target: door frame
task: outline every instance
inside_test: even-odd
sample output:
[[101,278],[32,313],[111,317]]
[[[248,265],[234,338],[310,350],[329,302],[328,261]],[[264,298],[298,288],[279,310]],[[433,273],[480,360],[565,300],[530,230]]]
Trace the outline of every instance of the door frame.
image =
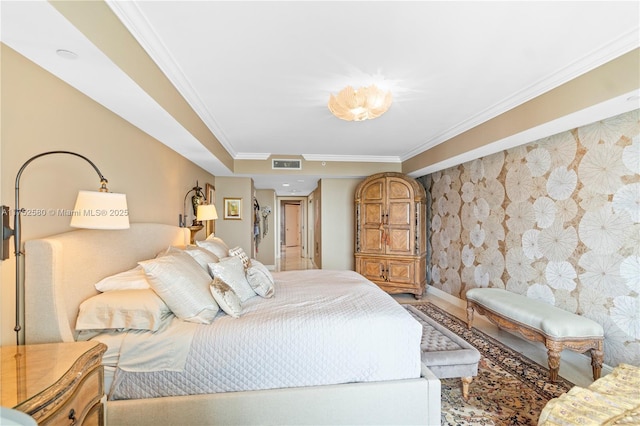
[[301,217],[300,221],[301,231],[301,252],[304,257],[307,257],[308,237],[308,208],[307,210],[308,202],[308,197],[304,196],[276,196],[276,202],[278,207],[277,209],[275,221],[276,229],[276,258],[280,258],[281,254],[282,238],[281,239],[282,229],[282,217],[284,210],[284,204],[291,201],[299,203],[301,210]]

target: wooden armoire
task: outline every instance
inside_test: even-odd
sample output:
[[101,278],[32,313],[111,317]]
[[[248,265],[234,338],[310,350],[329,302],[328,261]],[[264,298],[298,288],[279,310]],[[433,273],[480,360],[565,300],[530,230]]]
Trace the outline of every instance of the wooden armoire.
[[414,179],[401,173],[387,172],[371,175],[356,186],[355,197],[355,270],[389,293],[412,293],[416,299],[421,299],[426,284],[426,195],[424,188]]

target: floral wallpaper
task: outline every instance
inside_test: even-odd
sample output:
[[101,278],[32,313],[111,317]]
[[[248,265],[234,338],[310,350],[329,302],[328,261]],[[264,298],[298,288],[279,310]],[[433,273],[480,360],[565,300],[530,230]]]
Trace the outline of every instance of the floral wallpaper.
[[640,365],[640,109],[626,113],[441,171],[421,178],[429,194],[430,284],[463,300],[467,290],[476,287],[497,287],[528,296],[593,319],[602,324],[605,330],[605,363],[614,366],[622,362]]

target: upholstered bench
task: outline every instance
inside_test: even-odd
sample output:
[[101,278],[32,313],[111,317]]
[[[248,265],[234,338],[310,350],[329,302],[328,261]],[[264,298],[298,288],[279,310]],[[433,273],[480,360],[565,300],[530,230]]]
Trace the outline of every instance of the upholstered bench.
[[543,342],[548,350],[549,381],[557,381],[560,360],[560,353],[565,348],[581,353],[590,351],[593,376],[594,380],[600,377],[604,353],[603,348],[604,331],[602,326],[596,322],[583,316],[574,314],[546,303],[498,288],[474,288],[466,292],[467,304],[467,326],[471,330],[473,320],[474,310],[485,316],[498,327],[519,332],[527,340]]
[[423,326],[423,332],[421,346],[422,353],[421,357],[422,363],[430,369],[438,379],[461,377],[462,391],[464,400],[468,398],[470,383],[477,374],[480,357],[480,352],[463,339],[412,306],[406,305],[407,310],[413,315],[419,319]]

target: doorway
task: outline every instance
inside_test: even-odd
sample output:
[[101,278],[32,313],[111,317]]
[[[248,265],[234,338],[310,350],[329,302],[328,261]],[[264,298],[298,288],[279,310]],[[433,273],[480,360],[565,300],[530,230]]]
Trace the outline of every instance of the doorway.
[[279,239],[277,243],[280,249],[278,254],[281,262],[285,261],[289,263],[293,262],[297,264],[306,261],[307,257],[306,249],[308,238],[306,234],[307,226],[307,205],[308,201],[307,197],[278,197],[278,213],[277,224],[279,228],[277,235]]
[[286,203],[284,211],[284,227],[285,231],[284,236],[284,244],[286,248],[295,247],[301,247],[301,210],[300,203]]
[[300,203],[299,201],[282,201],[283,208],[282,211],[282,238],[280,244],[286,247],[300,247],[302,243],[302,223]]

